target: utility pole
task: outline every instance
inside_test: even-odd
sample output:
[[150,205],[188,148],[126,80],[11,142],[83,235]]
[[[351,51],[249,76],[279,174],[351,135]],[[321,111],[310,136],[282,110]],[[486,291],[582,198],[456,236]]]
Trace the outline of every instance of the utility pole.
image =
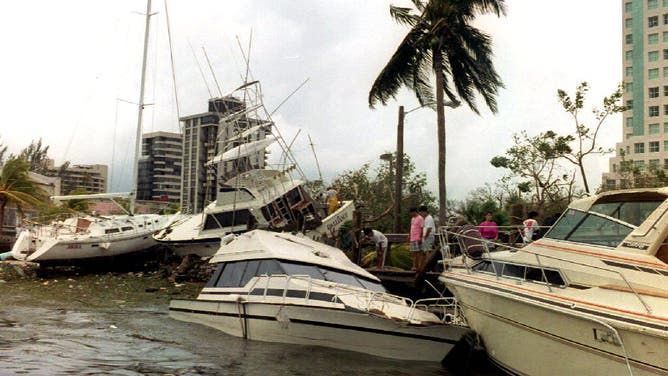
[[400,221],[401,209],[402,193],[403,171],[403,159],[404,117],[405,117],[404,110],[404,106],[399,106],[397,130],[397,145],[396,162],[395,185],[394,221],[394,233],[400,233]]

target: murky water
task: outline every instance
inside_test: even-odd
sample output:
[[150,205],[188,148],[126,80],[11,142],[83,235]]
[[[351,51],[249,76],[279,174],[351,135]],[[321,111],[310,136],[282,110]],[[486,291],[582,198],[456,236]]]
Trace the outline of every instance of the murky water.
[[429,363],[398,361],[349,352],[315,347],[248,341],[222,333],[204,326],[176,321],[167,316],[167,306],[170,299],[179,296],[193,296],[202,286],[195,284],[185,284],[177,287],[156,276],[130,274],[114,275],[97,275],[53,277],[41,280],[0,283],[0,374],[149,375],[410,375],[448,375],[439,363]]

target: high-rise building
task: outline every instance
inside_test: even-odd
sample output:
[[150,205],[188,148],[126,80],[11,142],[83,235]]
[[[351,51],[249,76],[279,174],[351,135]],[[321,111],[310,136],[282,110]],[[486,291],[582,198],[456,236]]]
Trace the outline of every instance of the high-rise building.
[[616,144],[616,156],[610,159],[610,171],[602,175],[605,189],[624,188],[631,185],[632,174],[623,173],[624,164],[632,165],[641,171],[667,169],[668,165],[668,0],[622,0],[622,56],[623,60],[624,104],[628,109],[623,113],[622,142]]
[[108,170],[108,166],[99,164],[89,165],[72,165],[66,164],[56,167],[53,159],[47,159],[45,175],[59,177],[61,181],[60,191],[66,195],[77,189],[85,190],[88,193],[107,193]]
[[180,203],[182,151],[182,135],[178,133],[163,132],[159,131],[142,135],[142,155],[139,161],[138,175],[137,200],[148,200],[167,201],[173,203]]
[[183,137],[183,176],[181,198],[181,210],[186,213],[197,213],[202,211],[205,206],[216,199],[217,187],[225,181],[241,172],[256,168],[265,168],[265,151],[262,150],[240,160],[211,164],[206,164],[220,153],[238,145],[240,142],[264,138],[269,132],[269,123],[262,131],[256,132],[252,135],[236,139],[238,132],[256,125],[260,125],[261,121],[248,117],[257,108],[247,108],[243,101],[233,96],[229,96],[221,98],[213,98],[208,100],[208,112],[182,117]]

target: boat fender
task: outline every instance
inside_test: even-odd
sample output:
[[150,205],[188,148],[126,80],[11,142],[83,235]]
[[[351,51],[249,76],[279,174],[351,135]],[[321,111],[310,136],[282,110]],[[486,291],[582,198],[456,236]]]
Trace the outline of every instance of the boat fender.
[[99,247],[103,249],[108,250],[111,244],[110,242],[104,242],[99,244]]

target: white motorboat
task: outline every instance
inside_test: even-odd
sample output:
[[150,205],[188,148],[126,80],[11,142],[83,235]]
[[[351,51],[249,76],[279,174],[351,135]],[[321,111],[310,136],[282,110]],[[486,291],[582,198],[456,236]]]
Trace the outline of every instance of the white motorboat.
[[457,299],[469,325],[480,337],[490,358],[503,368],[515,374],[606,375],[668,375],[668,188],[608,192],[573,202],[544,237],[520,249],[508,248],[490,254],[475,229],[457,235],[463,255],[446,261],[446,269],[440,278]]
[[129,254],[145,250],[157,244],[151,235],[161,229],[167,224],[169,217],[162,215],[144,214],[142,215],[117,215],[104,217],[83,215],[41,226],[32,226],[21,231],[11,251],[12,256],[17,259],[45,264],[76,264],[85,261]]
[[[302,236],[257,230],[236,236],[230,235],[223,239],[220,249],[210,262],[217,265],[213,275],[196,299],[175,299],[170,302],[169,315],[175,319],[207,325],[232,335],[254,340],[323,346],[366,353],[389,358],[431,361],[440,361],[468,329],[461,322],[454,299],[442,298],[412,302],[408,299],[386,293],[376,277],[348,260],[342,251]],[[431,312],[438,310],[440,317]]]

